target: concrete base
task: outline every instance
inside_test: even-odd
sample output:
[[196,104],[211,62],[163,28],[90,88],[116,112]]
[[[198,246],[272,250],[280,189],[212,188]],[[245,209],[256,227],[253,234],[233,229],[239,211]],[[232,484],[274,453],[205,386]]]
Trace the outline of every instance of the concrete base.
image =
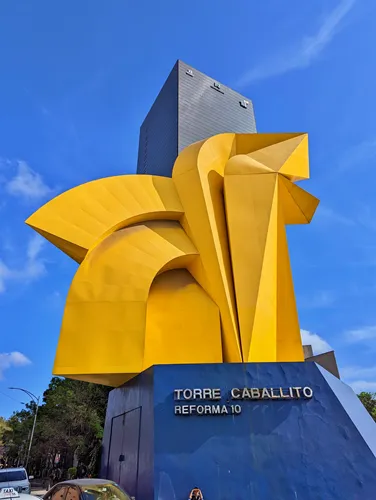
[[[110,394],[103,442],[102,475],[117,482],[138,500],[163,499],[186,500],[192,487],[200,487],[206,500],[278,499],[327,500],[373,500],[376,489],[376,429],[375,424],[351,389],[314,362],[308,363],[267,363],[188,365],[162,365],[153,367]],[[196,389],[218,389],[210,396],[221,394],[221,400],[176,400],[177,395],[184,396],[176,389]],[[238,397],[242,388],[269,389],[260,400],[232,399],[231,395]],[[308,387],[314,392],[311,398],[309,392],[289,388]],[[258,396],[258,391],[249,391],[249,395]]]

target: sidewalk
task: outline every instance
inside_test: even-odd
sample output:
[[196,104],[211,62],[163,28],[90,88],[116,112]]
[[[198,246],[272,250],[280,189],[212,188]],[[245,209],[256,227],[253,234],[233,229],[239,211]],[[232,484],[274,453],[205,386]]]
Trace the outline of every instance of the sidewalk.
[[32,488],[31,492],[31,496],[32,495],[40,497],[47,493],[47,490],[44,489]]
[[31,482],[31,494],[37,496],[42,496],[49,490],[45,489],[48,487],[47,482],[48,481],[39,478],[37,479],[33,479],[29,482]]

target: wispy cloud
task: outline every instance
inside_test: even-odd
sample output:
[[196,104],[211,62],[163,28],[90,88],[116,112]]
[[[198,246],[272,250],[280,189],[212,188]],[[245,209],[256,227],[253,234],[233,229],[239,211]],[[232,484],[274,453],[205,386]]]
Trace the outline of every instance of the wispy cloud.
[[46,271],[44,259],[40,256],[45,241],[38,235],[34,235],[29,241],[25,250],[25,262],[24,266],[17,268],[7,265],[4,261],[0,259],[0,293],[5,292],[7,283],[14,281],[21,281],[25,283],[29,283],[43,275]]
[[34,262],[39,259],[38,258],[45,243],[45,240],[41,237],[39,235],[35,234],[29,241],[27,248],[27,259],[30,264],[30,262]]
[[313,350],[314,355],[324,353],[332,350],[331,346],[321,337],[317,334],[307,330],[301,329],[301,333],[302,341],[303,345],[311,345]]
[[349,384],[352,388],[356,394],[360,394],[362,392],[376,392],[376,381],[355,380],[355,381],[350,382]]
[[305,37],[296,46],[286,48],[269,58],[263,63],[247,72],[237,81],[237,86],[243,87],[257,81],[284,74],[292,70],[305,68],[311,65],[321,54],[330,43],[339,30],[343,19],[349,12],[355,4],[355,0],[342,0],[324,19],[318,30],[314,35]]
[[356,393],[359,393],[363,391],[370,392],[376,392],[376,365],[368,367],[360,366],[346,366],[341,369],[341,375],[343,380],[351,386]]
[[367,326],[356,329],[349,330],[345,332],[345,338],[350,342],[356,343],[361,342],[367,342],[376,340],[376,325],[370,325],[372,326]]
[[14,175],[6,179],[4,183],[6,192],[12,196],[19,197],[29,200],[39,200],[45,198],[53,193],[53,190],[45,182],[40,174],[36,172],[24,161],[16,161],[16,171]]
[[351,366],[346,366],[341,369],[342,378],[350,380],[355,379],[368,379],[370,378],[376,380],[376,365],[371,367]]
[[356,209],[353,208],[352,212],[353,212],[352,216],[341,213],[327,206],[319,206],[313,223],[321,226],[319,227],[330,226],[340,226],[345,230],[349,231],[349,228],[355,228],[359,230],[366,229],[364,230],[375,232],[376,230],[376,223],[375,218],[376,210],[373,206],[363,204]]
[[299,306],[303,309],[324,309],[333,306],[336,301],[336,296],[333,292],[325,290],[316,292],[312,297],[303,297],[299,299]]
[[56,309],[61,310],[61,309],[64,305],[65,299],[61,292],[56,290],[51,294],[49,294],[46,298],[46,300],[50,306],[54,309]]
[[362,226],[368,230],[375,231],[376,231],[376,227],[375,214],[376,212],[375,207],[364,204],[363,204],[358,211],[357,216],[357,220],[358,224]]
[[347,226],[351,226],[355,225],[355,221],[351,218],[341,214],[337,212],[331,208],[320,204],[315,215],[314,221],[317,223],[332,224],[338,224]]
[[10,277],[11,272],[7,265],[6,264],[0,260],[0,293],[2,293],[4,292],[6,288],[5,284],[6,282]]
[[17,351],[9,353],[0,353],[0,379],[4,378],[3,377],[4,371],[12,367],[20,367],[25,366],[31,364],[31,362],[25,355]]
[[354,167],[357,167],[357,170],[363,166],[367,168],[371,164],[368,162],[376,157],[376,139],[372,138],[350,147],[340,159],[337,166],[334,170],[333,175],[338,176],[338,173],[350,170]]

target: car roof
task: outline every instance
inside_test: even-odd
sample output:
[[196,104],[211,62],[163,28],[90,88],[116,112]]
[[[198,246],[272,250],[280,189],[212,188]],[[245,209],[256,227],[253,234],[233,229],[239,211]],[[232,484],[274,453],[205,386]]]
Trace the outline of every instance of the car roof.
[[89,478],[85,479],[74,479],[58,483],[59,484],[67,484],[81,486],[91,485],[98,484],[117,484],[113,482],[114,481],[103,479],[93,478]]
[[9,498],[9,500],[34,500],[36,499],[36,497],[32,495],[23,493],[18,493],[17,497],[10,497],[6,497],[2,500],[8,500],[8,499]]

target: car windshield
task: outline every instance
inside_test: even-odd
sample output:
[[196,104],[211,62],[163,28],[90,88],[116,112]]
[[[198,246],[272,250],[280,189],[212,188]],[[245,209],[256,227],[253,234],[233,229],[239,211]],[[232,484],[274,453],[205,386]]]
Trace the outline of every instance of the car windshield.
[[117,485],[111,484],[97,484],[91,485],[80,485],[83,495],[83,500],[130,500],[130,497],[121,489]]
[[15,471],[3,470],[5,471],[0,471],[0,483],[6,483],[16,481],[23,481],[27,479],[25,470],[13,470]]

